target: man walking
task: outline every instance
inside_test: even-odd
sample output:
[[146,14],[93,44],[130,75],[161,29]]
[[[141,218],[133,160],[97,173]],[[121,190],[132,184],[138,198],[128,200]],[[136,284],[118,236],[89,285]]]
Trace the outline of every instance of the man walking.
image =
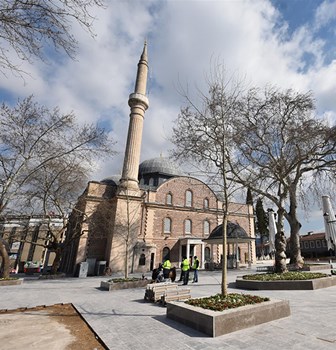
[[198,272],[200,264],[199,260],[198,260],[197,256],[194,256],[194,260],[192,268],[194,271],[193,283],[197,283],[198,281]]

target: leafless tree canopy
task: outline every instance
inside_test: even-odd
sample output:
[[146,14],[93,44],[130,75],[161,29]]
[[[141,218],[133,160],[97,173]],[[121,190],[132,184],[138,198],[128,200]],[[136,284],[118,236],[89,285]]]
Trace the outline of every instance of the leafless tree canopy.
[[43,50],[49,45],[53,46],[56,50],[61,50],[73,58],[77,49],[77,41],[71,31],[73,23],[78,23],[92,35],[92,23],[94,19],[90,14],[90,9],[94,6],[103,6],[103,0],[25,0],[0,0],[0,65],[2,73],[8,69],[19,72],[20,68],[14,64],[11,59],[11,52],[14,51],[20,60],[26,60],[31,62],[34,57],[44,60],[45,55]]
[[13,108],[3,104],[0,108],[0,215],[5,210],[14,198],[19,199],[26,196],[31,189],[32,184],[43,177],[49,176],[50,183],[54,175],[59,182],[65,171],[69,179],[70,169],[82,175],[91,169],[96,158],[112,153],[112,142],[104,130],[94,125],[85,125],[81,126],[77,124],[74,113],[62,114],[58,108],[51,110],[36,103],[32,96],[21,101]]
[[186,95],[187,106],[182,108],[173,130],[172,140],[175,146],[174,157],[191,158],[198,162],[208,163],[207,171],[211,171],[210,164],[220,169],[223,188],[227,193],[229,181],[233,181],[272,201],[278,208],[278,230],[282,232],[282,222],[285,217],[291,228],[292,263],[300,263],[301,259],[298,235],[301,225],[297,216],[297,209],[308,187],[319,189],[318,178],[335,182],[336,155],[335,126],[330,126],[315,115],[315,105],[312,93],[301,93],[290,90],[280,90],[268,85],[264,90],[257,88],[244,89],[243,85],[229,83],[222,74],[215,74],[213,79],[208,82],[208,93],[200,95],[200,108]]
[[63,226],[57,233],[50,229],[50,242],[60,251],[61,236],[67,226],[67,215],[75,204],[76,200],[83,189],[95,162],[98,158],[113,154],[112,148],[113,144],[104,130],[94,125],[78,125],[74,113],[62,114],[58,108],[51,110],[36,103],[32,96],[21,101],[13,108],[3,104],[0,108],[0,215],[5,215],[6,213],[21,214],[43,213],[46,217],[56,215],[63,218]]

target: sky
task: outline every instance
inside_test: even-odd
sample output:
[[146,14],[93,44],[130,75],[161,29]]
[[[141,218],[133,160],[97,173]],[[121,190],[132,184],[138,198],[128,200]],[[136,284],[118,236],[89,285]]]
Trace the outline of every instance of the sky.
[[[9,73],[0,79],[0,96],[2,102],[14,105],[17,100],[33,94],[39,103],[52,107],[59,106],[63,113],[73,111],[81,122],[98,123],[109,131],[116,143],[117,156],[96,164],[92,179],[99,180],[109,176],[121,174],[129,118],[128,95],[133,92],[137,66],[145,39],[148,43],[149,68],[148,95],[150,106],[145,115],[141,160],[167,155],[172,146],[169,141],[172,126],[184,102],[178,87],[205,89],[205,78],[213,61],[222,62],[228,72],[239,75],[252,84],[258,86],[273,84],[281,88],[292,88],[299,91],[312,91],[315,97],[318,115],[329,119],[332,124],[336,122],[336,0],[165,0],[106,0],[107,8],[93,8],[95,38],[91,37],[78,26],[73,25],[73,32],[79,42],[77,57],[75,61],[60,54],[51,53],[47,62],[22,63],[22,68],[30,73],[22,79]],[[323,230],[321,204],[317,204],[307,213],[301,213],[302,232]]]

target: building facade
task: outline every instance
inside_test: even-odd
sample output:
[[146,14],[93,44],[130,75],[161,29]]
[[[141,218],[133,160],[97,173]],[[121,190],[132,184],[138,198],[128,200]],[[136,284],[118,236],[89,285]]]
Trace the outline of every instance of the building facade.
[[[210,244],[203,241],[222,221],[222,203],[211,188],[199,179],[184,175],[173,162],[163,157],[154,158],[140,163],[140,154],[142,134],[145,112],[150,104],[146,96],[147,70],[148,72],[147,49],[146,43],[139,62],[134,92],[129,96],[130,120],[122,174],[121,178],[113,177],[98,182],[90,181],[75,210],[70,217],[67,239],[71,239],[74,233],[80,230],[81,236],[66,251],[63,257],[62,270],[68,273],[73,273],[81,262],[88,261],[92,267],[98,262],[105,262],[112,272],[145,272],[157,267],[168,256],[174,266],[179,267],[183,256],[193,257],[197,255],[203,268],[208,261],[220,263],[223,250],[221,244]],[[229,209],[229,220],[246,232],[248,236],[254,238],[254,219],[252,206],[248,204],[231,203]],[[253,262],[255,258],[255,244],[251,240],[248,244],[232,245],[227,248],[236,251],[237,258],[242,262]]]

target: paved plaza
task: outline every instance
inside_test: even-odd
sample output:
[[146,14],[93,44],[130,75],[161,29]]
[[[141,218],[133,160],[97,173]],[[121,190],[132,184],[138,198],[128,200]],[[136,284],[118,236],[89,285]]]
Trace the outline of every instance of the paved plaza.
[[[73,303],[85,319],[109,349],[121,349],[144,350],[155,349],[166,350],[170,349],[179,350],[194,349],[198,350],[215,349],[268,349],[310,349],[319,350],[336,348],[336,286],[312,291],[247,291],[252,294],[290,301],[291,316],[264,324],[218,337],[212,338],[166,318],[166,308],[162,306],[144,300],[144,288],[114,291],[103,291],[99,288],[101,279],[106,281],[106,277],[89,277],[87,278],[70,278],[55,280],[46,280],[26,279],[22,285],[16,286],[0,287],[0,309],[14,309],[20,307],[32,307],[40,305],[51,305],[57,303]],[[221,271],[200,271],[199,284],[189,284],[192,297],[208,296],[220,292]],[[248,270],[228,270],[229,292],[246,292],[234,288],[235,276],[256,272],[255,266]],[[4,345],[0,338],[0,349],[5,349]]]

